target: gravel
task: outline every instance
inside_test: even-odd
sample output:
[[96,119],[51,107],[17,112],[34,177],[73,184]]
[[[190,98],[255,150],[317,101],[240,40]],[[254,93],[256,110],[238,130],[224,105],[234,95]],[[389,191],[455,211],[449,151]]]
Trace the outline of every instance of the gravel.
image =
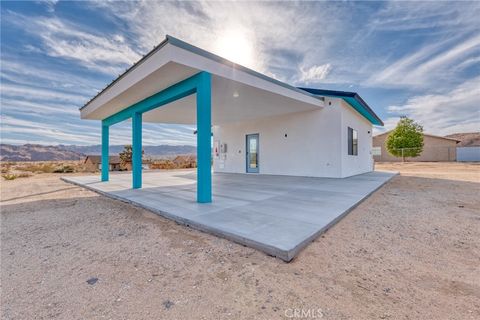
[[361,204],[329,231],[311,244],[291,263],[286,263],[257,251],[171,222],[149,212],[62,182],[57,174],[45,174],[1,183],[1,319],[221,319],[276,319],[289,318],[297,312],[327,319],[480,319],[480,202],[479,198],[480,166],[472,164],[408,164],[381,164],[376,166],[402,173]]

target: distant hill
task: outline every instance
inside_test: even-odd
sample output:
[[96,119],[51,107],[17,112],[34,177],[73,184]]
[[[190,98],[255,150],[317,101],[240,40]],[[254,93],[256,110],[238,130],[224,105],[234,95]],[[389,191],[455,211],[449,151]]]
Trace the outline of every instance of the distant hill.
[[65,160],[78,160],[84,157],[82,154],[72,151],[65,150],[57,146],[49,146],[30,144],[20,145],[16,145],[0,144],[0,161],[41,161],[54,160],[58,161]]
[[[196,154],[196,147],[187,145],[158,145],[156,146],[143,146],[144,151],[146,156],[168,156],[175,155]],[[62,149],[79,153],[86,155],[97,155],[101,154],[101,145],[80,146],[74,145],[58,145]],[[118,154],[124,149],[124,145],[112,145],[109,149],[110,154]]]
[[448,135],[445,137],[456,139],[462,141],[456,145],[458,146],[463,147],[477,146],[480,146],[480,132],[473,132],[471,133],[457,133]]
[[[32,144],[18,145],[0,144],[0,161],[51,161],[74,160],[84,159],[85,155],[99,155],[101,152],[101,145],[84,146],[68,145],[49,146]],[[159,145],[157,146],[144,146],[145,155],[153,157],[182,155],[191,154],[196,154],[196,146],[180,145],[176,146],[168,145]],[[117,154],[123,150],[124,145],[114,145],[110,147],[110,154]]]

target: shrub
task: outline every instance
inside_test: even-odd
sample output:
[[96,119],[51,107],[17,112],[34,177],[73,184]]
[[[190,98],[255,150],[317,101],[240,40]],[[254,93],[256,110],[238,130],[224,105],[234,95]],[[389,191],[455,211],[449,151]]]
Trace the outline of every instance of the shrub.
[[52,172],[57,173],[73,173],[75,171],[73,167],[69,165],[66,165],[56,169]]
[[15,180],[18,176],[14,174],[5,174],[1,176],[6,180]]
[[55,167],[51,164],[47,163],[43,164],[30,164],[23,166],[19,166],[17,169],[17,170],[30,172],[35,173],[51,173],[55,171]]

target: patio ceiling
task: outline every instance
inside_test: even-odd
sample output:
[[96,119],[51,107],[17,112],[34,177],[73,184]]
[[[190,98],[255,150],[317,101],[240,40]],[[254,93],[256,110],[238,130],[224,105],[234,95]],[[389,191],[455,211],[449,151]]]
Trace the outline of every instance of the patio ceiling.
[[[81,118],[86,119],[102,120],[156,93],[201,71],[206,71],[212,74],[212,125],[247,120],[318,109],[324,106],[323,99],[243,67],[171,37],[167,38],[160,46],[131,68],[84,106],[81,110]],[[196,124],[195,94],[187,97],[145,113],[142,119],[146,122],[176,123],[183,124]]]

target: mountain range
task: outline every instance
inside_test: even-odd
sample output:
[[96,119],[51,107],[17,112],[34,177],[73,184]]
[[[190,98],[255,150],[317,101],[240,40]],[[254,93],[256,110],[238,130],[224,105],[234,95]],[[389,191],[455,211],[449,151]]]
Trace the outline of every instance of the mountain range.
[[[34,144],[16,145],[4,144],[0,144],[0,161],[49,161],[78,160],[83,159],[87,155],[99,155],[101,152],[101,145],[80,146],[74,145],[65,145],[49,146]],[[162,157],[178,155],[192,154],[196,154],[196,147],[187,145],[160,145],[156,146],[144,146],[145,156],[156,157]],[[111,145],[109,151],[110,155],[116,155],[124,149],[124,145]]]

